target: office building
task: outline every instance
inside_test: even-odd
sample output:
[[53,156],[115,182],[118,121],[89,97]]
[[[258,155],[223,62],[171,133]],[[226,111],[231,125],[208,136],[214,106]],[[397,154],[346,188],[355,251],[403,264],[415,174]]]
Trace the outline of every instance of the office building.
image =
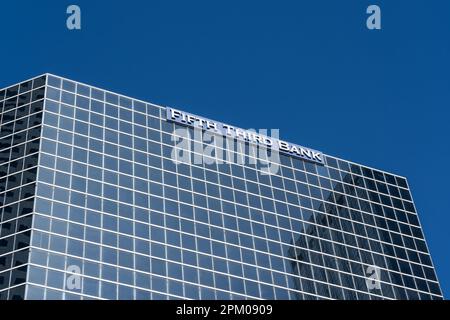
[[[223,147],[231,157],[219,162],[192,149],[201,161],[175,161],[174,156],[180,149],[176,130],[188,132],[192,140],[197,130],[220,137],[229,126],[183,112],[134,99],[53,75],[45,74],[0,91],[0,299],[363,299],[442,299],[441,291],[406,178],[323,154],[317,151],[233,128],[230,141],[241,138],[234,148]],[[264,143],[270,151],[270,145],[279,145],[267,155],[278,154],[277,171],[269,173],[262,169],[267,162],[247,152],[253,146]],[[194,146],[204,146],[204,142],[193,141]]]

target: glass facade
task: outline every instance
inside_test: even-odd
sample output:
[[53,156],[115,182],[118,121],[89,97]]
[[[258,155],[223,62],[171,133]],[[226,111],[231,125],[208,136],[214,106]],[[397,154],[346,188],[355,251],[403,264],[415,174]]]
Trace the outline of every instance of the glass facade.
[[1,117],[0,134],[0,299],[19,299],[24,297],[30,247],[30,240],[33,212],[39,149],[46,77],[42,76],[5,89],[0,91],[0,113]]
[[[406,179],[326,155],[324,166],[280,154],[281,169],[275,174],[263,174],[257,164],[228,162],[174,163],[171,156],[176,143],[172,135],[180,125],[166,121],[165,108],[48,74],[0,91],[1,132],[0,137],[0,299],[377,299],[443,299]],[[376,267],[377,286],[371,286],[370,269]]]

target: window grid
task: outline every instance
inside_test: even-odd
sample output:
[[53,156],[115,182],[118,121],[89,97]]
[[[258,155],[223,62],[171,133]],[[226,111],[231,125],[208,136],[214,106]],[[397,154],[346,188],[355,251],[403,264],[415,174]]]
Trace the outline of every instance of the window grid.
[[[0,148],[12,157],[13,148],[25,150],[13,160],[0,158],[0,168],[4,168],[5,189],[0,189],[0,210],[7,218],[0,222],[0,241],[29,233],[19,230],[18,221],[33,216],[34,221],[30,243],[32,247],[25,290],[13,284],[11,267],[1,274],[10,277],[9,288],[0,287],[0,299],[19,294],[29,298],[66,299],[404,299],[443,299],[406,178],[325,155],[324,167],[281,155],[280,171],[275,175],[263,176],[259,166],[242,163],[174,165],[169,154],[174,147],[173,130],[178,126],[165,121],[165,108],[48,74],[0,91]],[[36,201],[16,198],[12,191],[20,189],[15,180],[30,168],[25,162],[30,149],[34,146],[26,144],[32,122],[39,134],[33,138],[40,144],[37,184],[30,180],[23,196],[36,194]],[[65,268],[72,263],[82,266],[82,289],[77,291],[64,288]],[[365,268],[373,264],[381,267],[381,290],[367,290]],[[249,147],[241,142],[232,153],[234,159],[243,155]],[[0,269],[3,256],[12,263],[10,252],[19,252],[22,248],[0,254]],[[24,214],[15,218],[9,211]],[[27,211],[31,202],[36,212]]]

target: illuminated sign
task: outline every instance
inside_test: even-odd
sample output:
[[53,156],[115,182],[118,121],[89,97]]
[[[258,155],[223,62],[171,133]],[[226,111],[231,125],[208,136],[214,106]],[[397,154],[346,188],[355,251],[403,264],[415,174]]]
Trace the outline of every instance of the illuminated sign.
[[234,138],[256,144],[292,156],[320,164],[324,164],[323,155],[321,152],[290,143],[274,138],[259,134],[255,132],[238,128],[222,123],[211,120],[188,113],[168,107],[166,109],[166,117],[169,121],[191,127],[198,128],[216,133],[226,137]]

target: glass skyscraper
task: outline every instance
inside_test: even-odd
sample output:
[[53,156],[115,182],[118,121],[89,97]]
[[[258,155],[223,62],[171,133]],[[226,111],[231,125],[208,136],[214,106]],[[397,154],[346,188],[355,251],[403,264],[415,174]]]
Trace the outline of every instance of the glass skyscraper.
[[[256,163],[234,161],[173,162],[173,151],[177,145],[173,130],[187,127],[168,120],[168,109],[56,76],[46,74],[0,91],[0,299],[417,299],[442,299],[441,291],[408,186],[405,178],[322,154],[322,163],[281,153],[278,173],[265,174]],[[239,150],[226,150],[238,154]]]

